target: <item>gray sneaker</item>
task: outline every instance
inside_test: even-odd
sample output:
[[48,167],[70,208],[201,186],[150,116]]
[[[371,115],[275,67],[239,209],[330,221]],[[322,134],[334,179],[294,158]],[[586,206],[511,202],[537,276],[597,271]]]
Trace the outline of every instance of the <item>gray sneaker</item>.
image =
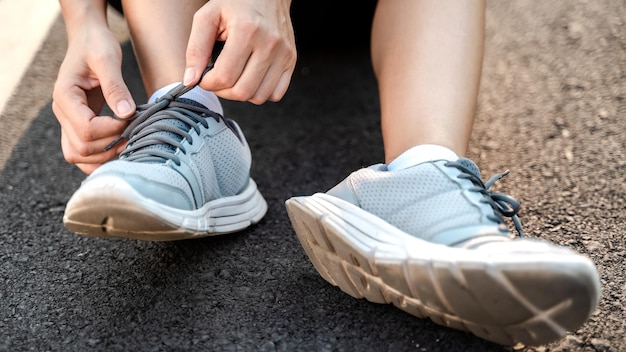
[[106,163],[85,179],[80,187],[68,201],[63,219],[65,227],[79,234],[102,237],[122,237],[158,241],[178,240],[229,233],[241,230],[261,220],[267,209],[267,204],[250,176],[251,152],[240,127],[233,121],[222,116],[191,100],[180,98],[189,88],[180,85],[154,103],[140,106],[134,120],[120,137],[128,140],[127,146],[118,159]]
[[[600,292],[599,276],[594,265],[589,259],[566,248],[521,236],[521,226],[516,215],[520,204],[507,195],[491,192],[489,188],[503,173],[483,184],[477,166],[467,158],[454,162],[444,161],[426,162],[405,170],[390,172],[381,164],[358,170],[328,192],[288,199],[286,205],[291,222],[306,253],[323,278],[355,298],[364,298],[375,303],[389,303],[420,318],[429,318],[438,324],[470,332],[484,339],[504,345],[536,345],[550,342],[579,327],[589,318],[599,302]],[[507,228],[503,216],[513,217],[519,235],[514,236]]]

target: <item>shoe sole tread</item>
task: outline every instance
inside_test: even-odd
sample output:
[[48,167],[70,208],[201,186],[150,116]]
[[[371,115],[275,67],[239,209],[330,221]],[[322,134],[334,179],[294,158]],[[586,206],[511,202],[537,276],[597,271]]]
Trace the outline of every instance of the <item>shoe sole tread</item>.
[[295,197],[286,201],[287,212],[301,244],[313,265],[324,279],[355,298],[363,298],[376,303],[389,303],[419,318],[429,318],[437,324],[470,332],[484,339],[504,345],[539,345],[558,339],[568,331],[577,328],[586,321],[597,305],[600,287],[597,271],[591,261],[567,249],[547,245],[544,253],[529,253],[523,258],[516,258],[506,254],[487,255],[483,252],[451,247],[430,243],[409,235],[355,206],[340,199],[323,194],[307,197]]
[[100,182],[97,186],[84,189],[76,193],[68,203],[63,220],[65,226],[68,230],[82,235],[96,237],[118,237],[154,241],[171,241],[226,234],[239,231],[259,222],[267,211],[267,204],[251,178],[248,187],[239,195],[217,199],[207,203],[200,209],[188,211],[169,207],[142,196],[128,185],[115,180]]

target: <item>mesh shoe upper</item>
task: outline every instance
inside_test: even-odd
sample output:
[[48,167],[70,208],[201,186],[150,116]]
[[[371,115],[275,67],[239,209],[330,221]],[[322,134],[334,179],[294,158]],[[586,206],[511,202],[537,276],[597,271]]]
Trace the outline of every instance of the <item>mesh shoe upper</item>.
[[144,196],[166,205],[185,210],[197,209],[207,202],[222,197],[236,195],[244,189],[249,181],[249,172],[251,164],[251,154],[244,136],[236,123],[190,100],[178,98],[184,93],[184,86],[180,86],[154,103],[139,107],[139,112],[120,138],[128,138],[128,145],[118,160],[107,163],[96,170],[85,182],[107,175],[112,175],[123,179]]
[[[407,233],[432,242],[449,245],[455,245],[479,236],[495,235],[502,237],[511,235],[501,215],[514,216],[520,203],[505,195],[493,193],[488,189],[493,180],[484,185],[480,179],[480,172],[474,163],[467,159],[460,159],[456,162],[443,161],[426,162],[407,169],[389,172],[383,164],[374,165],[357,171],[326,193],[346,200],[375,215]],[[516,219],[516,225],[520,231],[519,223]]]
[[483,184],[476,164],[466,159],[451,161],[442,160],[424,162],[400,171],[389,171],[385,165],[380,164],[356,171],[326,193],[289,198],[286,202],[289,217],[304,250],[316,269],[324,279],[355,298],[364,298],[377,303],[390,303],[407,312],[421,318],[429,317],[435,323],[473,333],[490,341],[507,345],[540,345],[554,340],[577,328],[587,320],[598,305],[601,287],[598,273],[592,261],[568,248],[553,245],[547,241],[530,238],[517,239],[508,231],[504,217],[511,217],[521,236],[521,226],[516,217],[520,204],[510,197],[490,190],[491,185],[505,174],[496,175]]

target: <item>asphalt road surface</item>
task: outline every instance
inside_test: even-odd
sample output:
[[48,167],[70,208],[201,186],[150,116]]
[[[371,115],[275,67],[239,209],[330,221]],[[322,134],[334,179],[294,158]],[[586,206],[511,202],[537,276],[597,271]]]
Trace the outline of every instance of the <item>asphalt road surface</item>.
[[[488,3],[487,43],[479,106],[469,156],[477,162],[486,177],[509,168],[512,173],[495,186],[497,191],[508,193],[523,201],[520,215],[527,235],[551,240],[590,256],[600,271],[603,287],[601,306],[584,326],[551,345],[513,348],[494,345],[468,334],[416,318],[390,306],[353,299],[323,280],[307,260],[289,223],[284,206],[286,198],[327,190],[354,169],[382,161],[382,142],[379,129],[377,92],[367,48],[369,6],[346,14],[351,26],[341,26],[332,7],[298,4],[296,33],[301,52],[291,86],[283,102],[260,105],[224,101],[226,115],[240,122],[253,149],[253,176],[269,204],[269,212],[261,223],[240,234],[190,241],[162,243],[80,237],[65,230],[61,221],[65,203],[84,177],[78,169],[65,163],[61,153],[59,126],[50,109],[52,87],[66,44],[62,22],[57,21],[1,117],[0,160],[7,160],[0,168],[0,351],[179,351],[626,351],[626,263],[626,118],[625,114],[626,36],[626,7],[623,0],[587,1],[500,1]],[[130,43],[124,41],[124,72],[138,102],[145,99]]]

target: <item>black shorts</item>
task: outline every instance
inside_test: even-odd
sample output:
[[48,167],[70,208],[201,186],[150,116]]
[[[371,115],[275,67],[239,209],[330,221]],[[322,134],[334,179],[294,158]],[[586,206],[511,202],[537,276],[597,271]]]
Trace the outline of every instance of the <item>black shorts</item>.
[[114,8],[119,12],[122,14],[123,14],[123,9],[121,4],[121,0],[107,0],[108,4]]
[[[368,44],[374,10],[377,2],[376,0],[363,0],[348,7],[340,6],[333,0],[320,0],[316,1],[304,0],[293,0],[291,7],[291,15],[295,33],[300,49],[307,46],[312,48],[325,47],[332,47],[347,48]],[[123,15],[122,0],[107,0],[109,4]]]

